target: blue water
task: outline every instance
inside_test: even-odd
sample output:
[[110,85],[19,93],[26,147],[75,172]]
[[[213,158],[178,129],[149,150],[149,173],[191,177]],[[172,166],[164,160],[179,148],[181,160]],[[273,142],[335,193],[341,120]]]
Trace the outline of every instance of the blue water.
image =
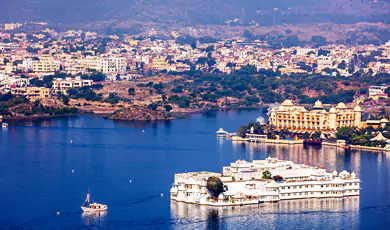
[[[241,124],[255,120],[263,111],[257,110],[233,110],[222,112],[213,112],[195,115],[191,118],[164,122],[116,122],[88,116],[46,119],[31,121],[10,121],[9,129],[0,131],[0,228],[7,229],[179,229],[292,229],[296,228],[323,229],[382,229],[390,227],[390,175],[389,171],[390,153],[383,153],[363,151],[350,151],[328,147],[316,149],[297,146],[272,145],[243,143],[235,144],[228,140],[217,140],[214,132],[221,127],[228,131],[236,131]],[[320,199],[291,201],[251,206],[223,208],[213,208],[170,202],[169,191],[175,173],[204,170],[220,172],[222,167],[237,159],[263,159],[269,155],[302,163],[308,160],[310,165],[326,165],[328,170],[354,170],[361,179],[361,196],[347,199]],[[83,215],[80,206],[85,198],[89,187],[94,200],[108,205],[108,212],[97,215]]]

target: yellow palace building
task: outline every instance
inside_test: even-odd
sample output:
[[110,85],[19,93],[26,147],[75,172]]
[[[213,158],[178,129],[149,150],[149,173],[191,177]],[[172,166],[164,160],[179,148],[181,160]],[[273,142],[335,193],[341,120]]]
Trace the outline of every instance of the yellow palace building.
[[342,127],[353,127],[362,128],[362,112],[360,106],[356,106],[354,109],[348,108],[342,101],[335,107],[330,108],[329,111],[325,110],[321,101],[316,101],[312,110],[306,110],[304,106],[296,105],[295,106],[291,100],[286,100],[281,104],[272,105],[268,110],[268,116],[269,124],[279,129],[287,129],[291,131],[302,132],[313,132],[317,131],[333,133]]

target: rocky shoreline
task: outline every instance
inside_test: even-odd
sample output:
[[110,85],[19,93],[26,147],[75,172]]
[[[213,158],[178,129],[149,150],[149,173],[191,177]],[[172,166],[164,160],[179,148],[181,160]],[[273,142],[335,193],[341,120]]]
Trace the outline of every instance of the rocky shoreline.
[[91,116],[95,116],[107,119],[122,121],[145,121],[172,120],[177,119],[188,118],[192,116],[190,115],[212,111],[222,110],[237,109],[257,109],[262,107],[240,107],[216,108],[204,110],[179,110],[170,112],[160,109],[155,110],[149,109],[145,107],[132,107],[118,110],[112,113],[111,112],[107,113],[95,112],[91,110],[86,110],[80,109],[79,113],[58,115],[42,114],[35,114],[27,116],[21,114],[17,114],[12,116],[3,116],[3,120],[30,120],[50,118],[59,117],[78,116],[83,115]]
[[165,111],[159,110],[154,110],[142,107],[132,107],[130,108],[124,109],[116,111],[116,112],[109,116],[109,119],[114,120],[131,121],[135,121],[137,120],[142,121],[146,121],[151,120],[149,121],[162,120],[172,120],[176,118],[169,113]]

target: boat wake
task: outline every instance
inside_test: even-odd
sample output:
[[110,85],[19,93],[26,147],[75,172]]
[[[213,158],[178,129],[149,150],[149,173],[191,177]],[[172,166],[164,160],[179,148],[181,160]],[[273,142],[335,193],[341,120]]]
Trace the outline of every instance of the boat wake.
[[131,200],[123,201],[118,203],[114,203],[114,205],[118,206],[122,206],[135,204],[147,202],[149,201],[160,197],[160,195],[152,195],[154,196],[142,197],[141,198],[134,200],[135,199]]

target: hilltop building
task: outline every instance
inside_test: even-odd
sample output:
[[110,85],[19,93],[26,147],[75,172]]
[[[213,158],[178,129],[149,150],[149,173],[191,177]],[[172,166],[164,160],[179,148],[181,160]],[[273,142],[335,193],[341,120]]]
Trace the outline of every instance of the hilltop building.
[[7,23],[5,24],[4,25],[4,30],[5,30],[7,31],[16,29],[22,26],[24,24],[18,23]]
[[370,86],[369,89],[369,98],[372,98],[374,100],[378,100],[380,98],[387,98],[387,93],[386,95],[385,91],[388,87],[388,85],[381,85],[377,86]]
[[362,115],[360,106],[357,106],[353,109],[347,108],[345,104],[341,101],[336,107],[332,107],[329,111],[325,110],[321,101],[316,101],[312,110],[306,110],[304,106],[296,105],[295,106],[291,100],[286,100],[280,105],[274,106],[269,108],[268,115],[269,124],[279,129],[287,129],[291,131],[311,132],[318,131],[325,132],[327,131],[332,132],[337,130],[342,127],[353,127],[362,128]]

